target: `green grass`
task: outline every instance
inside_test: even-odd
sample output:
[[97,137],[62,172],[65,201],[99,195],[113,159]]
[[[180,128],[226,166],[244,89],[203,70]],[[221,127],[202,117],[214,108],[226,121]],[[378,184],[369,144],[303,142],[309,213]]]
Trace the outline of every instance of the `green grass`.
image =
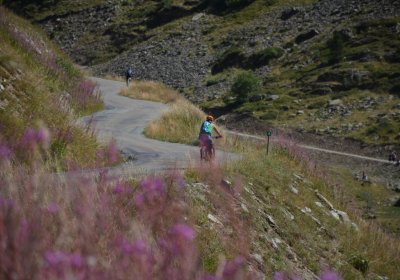
[[[365,194],[365,188],[351,178],[351,174],[331,175],[322,175],[319,170],[307,168],[308,159],[297,149],[290,151],[275,144],[267,157],[264,143],[245,144],[236,139],[228,139],[230,148],[243,155],[242,159],[231,163],[222,168],[215,166],[211,168],[206,166],[193,167],[186,172],[188,182],[201,182],[208,185],[207,191],[192,193],[193,205],[192,218],[198,226],[199,244],[203,266],[211,272],[216,270],[219,257],[224,254],[228,259],[238,253],[233,244],[241,242],[239,236],[248,236],[247,247],[241,247],[240,251],[260,254],[265,262],[267,275],[272,275],[274,271],[295,269],[296,265],[290,258],[295,258],[317,275],[320,270],[320,262],[323,258],[330,266],[341,273],[345,279],[357,279],[363,276],[353,258],[360,256],[369,262],[369,268],[366,274],[371,276],[375,273],[393,278],[400,272],[395,264],[400,258],[398,251],[400,244],[399,240],[387,234],[375,224],[364,221],[354,209],[354,204],[348,204],[349,200],[359,199],[360,207],[366,203],[377,205],[377,201],[387,198],[388,192],[377,186],[370,186],[371,194]],[[241,223],[226,214],[241,210],[240,206],[230,206],[229,194],[224,192],[219,183],[222,178],[228,178],[240,195],[240,201],[246,204],[249,212],[239,214]],[[329,200],[335,208],[347,212],[351,220],[357,224],[359,231],[339,221],[332,217],[326,206],[319,207],[315,202],[320,201],[315,193],[316,190]],[[176,142],[186,143],[191,141],[198,130],[193,130],[193,135],[185,139],[180,135],[181,139],[175,138],[177,132],[172,129],[165,131],[161,128],[170,126],[169,118],[164,116],[158,121],[159,125],[151,137]],[[191,122],[196,129],[202,120],[192,113],[181,116],[174,111],[165,113],[175,120],[175,126],[186,129]],[[219,228],[206,218],[209,213],[217,216],[225,226]],[[273,218],[278,228],[273,227],[268,220],[267,215]],[[278,238],[281,242],[274,248],[271,239]],[[311,214],[318,223],[308,214],[302,212],[306,207],[310,209]],[[295,195],[290,189],[291,184],[300,192]],[[181,110],[189,104],[175,106]],[[382,224],[386,225],[385,215],[382,215]],[[289,218],[287,212],[294,216],[293,220]],[[341,186],[341,191],[336,190],[337,185]]]
[[66,160],[87,166],[93,165],[96,160],[96,152],[99,146],[94,136],[89,132],[85,132],[81,129],[73,125],[79,114],[90,113],[103,107],[100,103],[93,108],[82,108],[76,111],[69,106],[61,106],[59,101],[68,89],[68,81],[83,77],[81,72],[74,66],[71,61],[44,36],[42,32],[30,25],[27,21],[15,16],[3,8],[0,8],[1,16],[7,17],[9,23],[26,36],[42,43],[41,47],[46,48],[57,56],[56,63],[63,70],[63,74],[58,74],[46,66],[29,50],[22,46],[4,26],[0,26],[0,34],[2,41],[0,48],[0,76],[7,80],[12,81],[7,90],[2,93],[1,100],[3,107],[0,113],[0,120],[2,124],[2,135],[6,140],[14,142],[21,137],[25,129],[29,127],[37,128],[44,126],[50,130],[53,143],[59,141],[63,133],[71,133],[64,150],[56,149],[53,160],[63,166]]
[[19,11],[33,19],[37,21],[41,20],[47,17],[55,15],[62,15],[70,12],[74,12],[93,7],[106,3],[106,0],[90,0],[86,1],[72,0],[46,1],[42,1],[42,4],[36,3],[33,1],[28,1],[16,0],[4,0],[3,4],[9,7],[19,9]]

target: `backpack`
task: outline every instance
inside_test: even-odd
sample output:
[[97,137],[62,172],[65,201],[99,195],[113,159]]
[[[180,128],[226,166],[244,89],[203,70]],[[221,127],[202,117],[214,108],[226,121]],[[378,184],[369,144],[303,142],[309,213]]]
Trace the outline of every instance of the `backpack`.
[[204,121],[201,127],[200,134],[204,134],[211,135],[212,133],[213,128],[211,123],[207,121]]
[[133,71],[130,67],[127,72],[127,76],[130,77],[134,76],[133,75]]

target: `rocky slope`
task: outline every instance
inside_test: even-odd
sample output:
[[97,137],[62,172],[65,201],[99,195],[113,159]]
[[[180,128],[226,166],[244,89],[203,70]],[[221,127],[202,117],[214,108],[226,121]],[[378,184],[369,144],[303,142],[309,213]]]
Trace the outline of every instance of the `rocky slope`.
[[[32,18],[80,64],[91,65],[96,75],[122,75],[128,66],[134,66],[136,78],[161,81],[180,90],[192,101],[218,115],[235,112],[248,115],[269,126],[286,127],[317,134],[352,138],[375,144],[398,144],[400,137],[399,115],[400,64],[400,1],[305,0],[301,1],[267,0],[247,1],[244,6],[227,9],[216,9],[207,1],[91,1],[76,6],[60,0],[53,6],[39,6],[36,13],[26,9],[20,10]],[[245,103],[233,107],[230,89],[240,70],[253,71],[262,81],[263,86],[259,92],[253,93]],[[18,1],[8,4],[6,5],[18,7]]]

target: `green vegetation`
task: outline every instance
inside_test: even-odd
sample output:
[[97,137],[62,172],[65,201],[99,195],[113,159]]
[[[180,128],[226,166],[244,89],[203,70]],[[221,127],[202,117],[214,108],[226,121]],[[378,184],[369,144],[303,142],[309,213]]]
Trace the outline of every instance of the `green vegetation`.
[[250,71],[243,71],[238,74],[232,86],[231,90],[232,94],[236,97],[236,102],[240,103],[246,102],[250,95],[256,92],[260,89],[260,81],[257,76],[256,76]]
[[91,0],[87,1],[71,0],[42,0],[44,1],[34,0],[29,1],[21,0],[2,0],[3,4],[8,7],[18,12],[23,15],[35,20],[41,20],[47,17],[55,15],[61,15],[73,11],[77,11],[85,9],[106,3],[106,0]]
[[252,67],[260,67],[269,64],[270,61],[274,59],[278,58],[282,56],[284,52],[281,48],[272,47],[270,48],[266,48],[259,51],[253,54],[248,60],[249,60],[248,64],[252,65]]
[[[242,155],[241,159],[224,167],[194,166],[186,171],[186,180],[190,183],[200,183],[208,186],[203,192],[201,187],[190,188],[192,209],[191,218],[199,228],[198,242],[203,266],[210,272],[215,272],[219,263],[218,258],[222,254],[228,257],[249,252],[260,255],[265,265],[267,276],[282,270],[291,271],[297,265],[290,260],[295,258],[318,275],[320,269],[320,262],[323,258],[329,266],[340,272],[344,279],[354,279],[376,275],[391,277],[399,274],[397,263],[400,259],[399,253],[400,242],[381,229],[376,223],[363,220],[357,209],[364,207],[364,203],[375,207],[383,204],[367,197],[376,197],[379,201],[387,199],[389,191],[377,185],[366,186],[374,192],[363,195],[366,187],[354,179],[348,170],[337,170],[328,176],[320,170],[314,169],[314,165],[303,151],[285,139],[280,139],[279,144],[275,143],[267,157],[265,143],[254,142],[250,144],[234,137],[227,137],[223,148],[234,150]],[[197,137],[199,124],[205,116],[189,102],[183,103],[179,101],[157,121],[157,128],[150,124],[152,134],[145,134],[153,138],[183,143],[192,143]],[[335,218],[321,195],[331,202],[334,208],[348,213],[350,223]],[[223,226],[214,225],[207,216],[210,212],[218,218]],[[230,191],[224,189],[225,185],[221,184],[222,179],[230,181]],[[237,193],[234,197],[240,197],[239,207],[237,200],[229,201],[231,193]],[[240,213],[241,220],[235,219],[228,213]],[[250,240],[241,240],[239,236],[248,236]],[[168,129],[172,126],[178,128]]]
[[79,115],[91,113],[102,108],[102,103],[95,91],[95,85],[89,81],[85,81],[82,74],[63,53],[59,50],[38,30],[33,27],[26,21],[15,16],[0,6],[0,34],[2,41],[0,48],[0,82],[3,87],[0,100],[1,107],[0,112],[1,133],[2,140],[17,145],[18,141],[24,137],[29,129],[41,129],[45,127],[49,130],[51,140],[50,147],[50,154],[46,156],[47,160],[57,162],[60,168],[66,168],[68,164],[81,164],[85,166],[89,166],[95,163],[99,146],[94,137],[91,133],[73,125]]
[[332,39],[328,40],[327,45],[330,51],[329,63],[333,64],[341,61],[343,57],[344,42],[343,37],[342,35],[336,32],[335,32]]

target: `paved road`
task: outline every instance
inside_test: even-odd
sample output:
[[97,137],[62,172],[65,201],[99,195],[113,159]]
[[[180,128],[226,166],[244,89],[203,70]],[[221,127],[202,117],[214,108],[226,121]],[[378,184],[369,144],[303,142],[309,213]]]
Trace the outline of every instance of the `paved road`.
[[[162,113],[168,109],[168,106],[160,103],[133,99],[119,95],[120,89],[124,87],[124,83],[116,81],[106,80],[98,78],[91,78],[97,82],[102,93],[106,109],[82,120],[85,121],[92,119],[95,129],[100,139],[106,140],[115,139],[118,147],[125,155],[133,157],[134,159],[122,165],[109,169],[115,175],[126,174],[142,174],[158,172],[162,172],[169,169],[182,169],[191,164],[195,164],[199,162],[199,151],[197,147],[187,145],[164,142],[146,138],[143,134],[144,127],[152,120],[157,119]],[[320,148],[312,146],[299,144],[299,146],[305,149],[356,158],[364,160],[386,163],[390,163],[387,160]],[[217,151],[217,160],[221,162],[228,161],[238,157],[222,151]],[[230,131],[227,131],[228,134],[260,140],[266,140],[262,137]]]
[[[185,168],[191,163],[196,164],[199,160],[199,148],[194,146],[159,141],[147,138],[142,134],[145,127],[150,121],[158,118],[164,111],[168,109],[168,106],[160,103],[133,99],[119,95],[120,89],[124,87],[124,83],[116,81],[106,80],[98,78],[91,79],[97,82],[102,93],[106,109],[82,120],[87,121],[91,118],[98,136],[100,139],[105,140],[115,139],[118,147],[125,155],[133,157],[135,159],[117,167],[111,169],[111,171],[117,174],[140,174],[178,168],[179,169]],[[217,151],[217,160],[220,162],[231,159],[233,155],[221,151]]]

